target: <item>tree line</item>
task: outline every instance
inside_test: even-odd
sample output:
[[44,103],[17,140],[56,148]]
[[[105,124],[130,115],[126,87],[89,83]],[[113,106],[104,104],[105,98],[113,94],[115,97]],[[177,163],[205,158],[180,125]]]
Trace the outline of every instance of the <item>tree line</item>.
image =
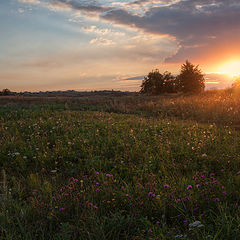
[[179,92],[188,93],[198,93],[204,91],[205,86],[205,82],[204,75],[198,66],[194,66],[193,64],[187,61],[181,66],[180,74],[176,76],[172,75],[171,73],[167,71],[161,74],[158,69],[154,70],[149,73],[147,77],[145,77],[141,85],[140,93],[144,93],[156,95],[156,94],[169,93],[175,93]]

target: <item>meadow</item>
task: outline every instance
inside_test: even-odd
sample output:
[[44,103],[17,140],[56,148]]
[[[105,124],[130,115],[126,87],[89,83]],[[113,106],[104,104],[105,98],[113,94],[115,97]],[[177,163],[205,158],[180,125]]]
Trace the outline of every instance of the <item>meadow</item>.
[[83,239],[95,240],[102,239],[190,239],[219,239],[228,240],[240,239],[240,151],[240,99],[238,94],[228,90],[223,91],[211,91],[198,95],[182,95],[144,96],[137,94],[118,96],[58,97],[0,97],[0,164],[1,170],[0,239],[28,239],[54,239],[58,240]]

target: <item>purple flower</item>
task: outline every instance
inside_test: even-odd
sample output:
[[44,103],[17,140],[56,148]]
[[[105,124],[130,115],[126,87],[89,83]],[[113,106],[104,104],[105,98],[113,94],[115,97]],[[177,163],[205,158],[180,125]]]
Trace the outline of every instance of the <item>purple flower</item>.
[[221,200],[219,198],[215,198],[215,201],[218,202]]
[[150,197],[153,193],[154,192],[149,192],[148,194]]
[[64,208],[60,208],[59,211],[64,211],[66,209]]
[[196,187],[199,188],[200,188],[201,185],[200,184],[196,184]]
[[113,175],[111,174],[107,174],[104,176],[109,177],[113,177]]
[[101,190],[98,188],[97,187],[96,192],[99,192]]
[[160,223],[160,221],[157,221],[156,224],[159,225]]
[[166,185],[165,183],[164,188],[169,188],[170,187],[167,183]]
[[94,209],[98,209],[98,208],[95,204],[93,207]]
[[191,197],[187,196],[186,195],[185,200],[190,200],[190,198]]
[[96,172],[96,175],[99,175],[99,172]]
[[239,172],[238,170],[237,175],[240,175],[240,171]]
[[192,185],[188,185],[187,190],[192,189]]

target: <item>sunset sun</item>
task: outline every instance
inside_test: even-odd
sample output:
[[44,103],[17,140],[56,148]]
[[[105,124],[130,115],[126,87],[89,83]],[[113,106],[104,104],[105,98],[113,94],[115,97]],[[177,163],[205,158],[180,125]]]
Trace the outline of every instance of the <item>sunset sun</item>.
[[234,77],[240,75],[240,60],[234,60],[236,61],[231,61],[226,63],[219,68],[219,72],[224,73],[222,74],[226,74],[232,77]]

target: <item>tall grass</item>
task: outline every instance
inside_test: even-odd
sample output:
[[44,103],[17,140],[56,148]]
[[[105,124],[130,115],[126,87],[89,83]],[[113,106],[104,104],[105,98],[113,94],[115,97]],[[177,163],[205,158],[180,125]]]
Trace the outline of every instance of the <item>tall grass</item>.
[[[0,239],[240,239],[239,222],[240,169],[239,152],[240,133],[234,126],[237,122],[237,115],[231,118],[231,114],[239,110],[235,104],[239,99],[230,99],[231,93],[220,92],[197,96],[169,96],[153,97],[131,96],[120,98],[103,98],[95,105],[97,99],[71,99],[48,102],[44,105],[39,98],[37,103],[17,101],[2,103],[0,123],[0,167],[6,170],[4,183],[8,182],[8,188],[5,188],[7,201],[0,201]],[[198,225],[188,225],[200,220]],[[235,110],[227,111],[228,107]]]

